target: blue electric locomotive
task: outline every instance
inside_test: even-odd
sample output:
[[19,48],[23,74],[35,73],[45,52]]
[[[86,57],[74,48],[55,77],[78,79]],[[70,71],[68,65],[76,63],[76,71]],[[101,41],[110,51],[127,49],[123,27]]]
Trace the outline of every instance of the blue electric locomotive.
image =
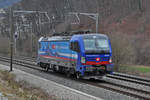
[[75,75],[77,79],[78,78],[83,78],[87,79],[92,78],[100,78],[108,73],[110,74],[113,72],[112,55],[112,51],[110,41],[108,37],[106,35],[102,34],[77,34],[79,35],[67,36],[59,36],[45,37],[41,37],[39,40],[39,44],[38,57],[37,61],[38,65],[44,68],[48,71],[50,69],[53,71],[62,72],[67,73],[68,76],[73,75]]

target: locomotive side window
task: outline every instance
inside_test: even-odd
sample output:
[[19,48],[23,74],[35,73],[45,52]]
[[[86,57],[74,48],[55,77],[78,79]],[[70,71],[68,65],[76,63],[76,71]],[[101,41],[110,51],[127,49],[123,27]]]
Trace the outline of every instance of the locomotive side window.
[[80,52],[80,47],[78,42],[71,42],[70,45],[70,49],[77,52]]
[[71,42],[70,45],[70,49],[73,50],[74,50],[73,42]]

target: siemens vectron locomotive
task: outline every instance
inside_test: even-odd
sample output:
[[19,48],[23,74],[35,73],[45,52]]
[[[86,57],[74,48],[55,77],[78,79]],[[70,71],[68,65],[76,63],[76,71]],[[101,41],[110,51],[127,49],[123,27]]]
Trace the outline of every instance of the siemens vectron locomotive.
[[102,34],[75,34],[77,35],[67,36],[59,36],[45,37],[41,37],[39,40],[38,58],[37,61],[39,66],[46,69],[48,71],[49,69],[55,72],[62,72],[67,74],[67,76],[73,75],[77,77],[75,78],[83,78],[87,79],[94,78],[100,78],[106,74],[109,73],[110,75],[113,71],[112,56],[112,51],[110,41],[108,37],[106,35]]

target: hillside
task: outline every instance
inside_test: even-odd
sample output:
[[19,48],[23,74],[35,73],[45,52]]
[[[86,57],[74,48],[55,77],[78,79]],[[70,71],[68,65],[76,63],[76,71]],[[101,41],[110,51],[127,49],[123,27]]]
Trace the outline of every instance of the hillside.
[[[78,18],[67,17],[68,20],[66,20],[66,16],[68,16],[68,13],[71,12],[91,13],[99,13],[99,31],[104,31],[105,26],[107,26],[112,23],[121,21],[123,18],[133,13],[133,12],[140,11],[140,4],[139,0],[99,0],[59,0],[45,0],[44,2],[40,0],[21,0],[23,1],[16,6],[15,4],[15,9],[32,10],[36,11],[41,10],[39,11],[44,11],[48,12],[49,15],[52,20],[52,17],[55,16],[55,18],[54,22],[56,23],[52,23],[57,27],[60,24],[64,23],[71,24],[71,22],[75,22],[75,18],[76,19]],[[72,26],[71,29],[79,29],[81,26],[85,28],[90,28],[94,30],[95,32],[95,23],[92,19],[92,21],[89,21],[89,18],[85,16],[80,16],[81,20],[81,21],[80,25],[77,25],[77,27]],[[67,29],[70,26],[66,25],[66,27],[60,28],[63,30],[58,29],[59,31],[63,31]],[[63,24],[62,26],[64,26]]]
[[[116,42],[120,41],[120,42],[114,50],[114,55],[117,55],[118,60],[120,60],[119,64],[120,63],[127,63],[146,64],[150,64],[149,59],[150,61],[150,57],[147,55],[150,55],[150,44],[149,46],[150,39],[149,41],[150,37],[149,33],[150,31],[149,25],[150,27],[150,6],[149,8],[150,1],[148,0],[95,0],[45,0],[47,1],[43,2],[40,0],[24,0],[21,4],[23,8],[23,9],[30,10],[30,9],[35,10],[46,10],[49,14],[49,16],[56,16],[55,21],[53,22],[57,21],[58,23],[53,23],[55,26],[56,32],[65,31],[76,30],[87,29],[91,29],[95,32],[95,22],[87,17],[85,16],[78,16],[82,19],[81,20],[80,24],[74,25],[70,24],[75,21],[75,18],[69,18],[65,19],[65,16],[70,12],[80,12],[95,13],[99,13],[99,32],[104,33],[111,34],[114,36],[110,36],[112,40],[113,42],[114,40],[113,47],[117,44]],[[122,52],[120,52],[122,59],[118,57],[117,53],[116,48],[121,48],[126,46],[127,49],[122,49]],[[119,39],[116,37],[122,37],[126,40]],[[28,3],[28,7],[24,6]],[[122,56],[122,55],[126,55],[127,56]],[[119,35],[117,34],[115,33],[119,33]],[[123,36],[120,35],[122,34]]]
[[[18,45],[18,51],[28,52],[32,52],[33,51],[35,55],[37,49],[37,45],[32,45],[33,44],[37,44],[37,39],[41,36],[45,35],[50,36],[54,29],[55,29],[56,32],[68,31],[86,29],[92,29],[93,32],[95,32],[95,21],[94,21],[86,16],[83,16],[79,15],[79,16],[81,20],[80,24],[70,24],[77,21],[77,17],[67,14],[70,12],[93,13],[98,13],[99,15],[99,26],[98,30],[100,33],[104,33],[109,35],[111,39],[114,53],[113,53],[117,58],[118,60],[115,59],[117,63],[121,63],[144,64],[150,64],[150,43],[149,45],[150,39],[150,34],[149,36],[150,28],[150,10],[149,3],[150,5],[150,0],[44,0],[44,2],[41,0],[23,0],[17,4],[13,6],[14,10],[19,10],[40,11],[44,11],[48,12],[48,16],[50,17],[50,23],[44,24],[39,25],[37,21],[36,20],[37,16],[40,16],[37,14],[33,14],[35,15],[29,17],[33,18],[32,22],[32,26],[33,24],[32,30],[23,31],[26,30],[22,28],[23,32],[20,32],[20,37],[17,44]],[[3,30],[1,34],[5,34],[7,33]],[[28,44],[31,44],[31,46],[28,46]],[[33,33],[31,36],[31,32]]]

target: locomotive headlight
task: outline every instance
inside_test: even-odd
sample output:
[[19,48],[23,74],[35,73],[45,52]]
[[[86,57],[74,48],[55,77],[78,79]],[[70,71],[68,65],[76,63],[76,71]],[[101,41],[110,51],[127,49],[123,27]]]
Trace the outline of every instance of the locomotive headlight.
[[81,63],[86,63],[85,57],[81,57]]
[[110,63],[112,63],[112,57],[110,57],[109,62]]

